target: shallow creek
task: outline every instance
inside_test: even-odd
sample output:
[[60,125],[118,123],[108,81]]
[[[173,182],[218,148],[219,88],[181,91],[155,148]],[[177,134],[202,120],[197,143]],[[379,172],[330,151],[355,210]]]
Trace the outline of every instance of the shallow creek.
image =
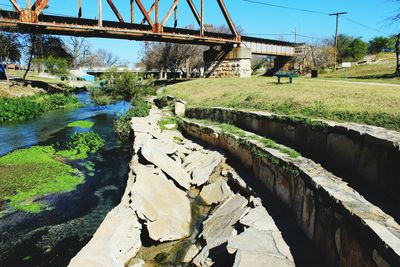
[[[67,127],[67,123],[79,120],[87,120],[95,123],[91,129],[101,135],[106,141],[105,146],[89,158],[82,160],[73,161],[71,165],[83,173],[85,177],[84,183],[78,185],[77,189],[68,193],[48,195],[42,199],[53,208],[36,214],[14,211],[10,208],[0,212],[0,266],[67,266],[70,260],[90,239],[108,212],[118,204],[124,191],[129,170],[128,164],[131,158],[131,142],[121,142],[113,130],[113,121],[117,114],[122,114],[129,108],[129,104],[124,102],[106,106],[98,107],[91,103],[87,93],[79,93],[78,97],[85,106],[72,110],[60,110],[48,113],[36,119],[19,123],[4,125],[0,126],[0,157],[17,149],[30,147],[34,145],[53,145],[67,142],[72,134],[86,129]],[[89,161],[93,163],[95,169],[89,171],[85,166]]]

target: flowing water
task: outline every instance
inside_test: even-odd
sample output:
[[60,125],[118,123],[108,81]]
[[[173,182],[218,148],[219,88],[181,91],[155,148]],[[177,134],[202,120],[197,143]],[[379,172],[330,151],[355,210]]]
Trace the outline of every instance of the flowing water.
[[[3,211],[0,217],[0,266],[67,266],[70,260],[90,239],[108,212],[119,203],[124,191],[129,170],[128,164],[131,158],[131,145],[129,141],[124,142],[119,140],[113,129],[113,121],[117,115],[126,112],[130,105],[125,102],[99,107],[92,104],[87,93],[83,93],[76,95],[85,106],[72,110],[60,110],[48,113],[36,119],[25,122],[0,126],[0,156],[19,148],[26,148],[35,145],[54,145],[58,143],[65,143],[77,131],[87,131],[83,129],[67,127],[67,123],[78,120],[88,120],[95,123],[91,130],[100,134],[106,141],[106,145],[94,155],[84,160],[74,162],[74,166],[85,174],[85,182],[71,192],[47,196],[43,199],[53,207],[53,209],[36,214],[21,212]],[[94,170],[89,171],[85,166],[88,161],[94,162]]]

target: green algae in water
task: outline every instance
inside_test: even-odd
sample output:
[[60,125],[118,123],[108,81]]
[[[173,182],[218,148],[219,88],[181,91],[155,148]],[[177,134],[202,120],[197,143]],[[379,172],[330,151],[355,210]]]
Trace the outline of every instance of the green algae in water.
[[35,146],[30,148],[18,150],[0,158],[0,192],[0,201],[10,200],[10,206],[17,210],[33,213],[38,213],[46,208],[50,209],[46,204],[39,201],[34,201],[38,198],[49,194],[67,192],[74,190],[78,184],[83,183],[84,178],[82,173],[57,159],[56,150],[50,146]]
[[94,124],[95,123],[90,121],[84,120],[78,120],[80,121],[75,121],[68,124],[67,125],[68,127],[83,128],[92,128]]
[[88,157],[90,153],[94,153],[96,152],[105,145],[105,140],[98,134],[92,131],[90,132],[76,133],[71,137],[72,141],[67,144],[68,149],[57,152],[59,156],[73,160],[84,159]]

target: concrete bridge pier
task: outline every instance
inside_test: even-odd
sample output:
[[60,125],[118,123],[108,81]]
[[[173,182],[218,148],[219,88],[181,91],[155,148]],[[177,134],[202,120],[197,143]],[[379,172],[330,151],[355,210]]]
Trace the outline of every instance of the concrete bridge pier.
[[242,47],[236,47],[220,50],[216,50],[213,48],[204,52],[205,74],[206,77],[222,78],[229,77],[240,77],[242,78],[251,77],[251,61],[252,53],[250,48]]

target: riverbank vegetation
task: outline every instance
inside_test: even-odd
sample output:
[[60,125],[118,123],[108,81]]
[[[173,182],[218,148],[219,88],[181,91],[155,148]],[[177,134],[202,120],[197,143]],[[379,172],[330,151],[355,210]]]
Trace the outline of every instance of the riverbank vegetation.
[[4,122],[8,122],[21,121],[35,118],[48,111],[64,108],[69,108],[78,107],[80,103],[77,98],[77,97],[71,94],[63,94],[59,93],[57,94],[40,94],[32,96],[23,97],[15,98],[10,98],[0,97],[0,123]]
[[280,114],[310,118],[317,118],[345,122],[352,122],[379,126],[400,131],[400,91],[398,87],[385,85],[380,86],[351,83],[341,83],[300,78],[295,80],[293,84],[276,84],[276,78],[253,77],[248,79],[233,78],[227,79],[200,79],[168,86],[164,92],[165,95],[172,95],[187,101],[189,106],[196,107],[224,107],[241,109],[269,111]]
[[71,141],[64,145],[64,149],[60,150],[52,146],[36,146],[26,149],[17,150],[0,158],[0,190],[0,202],[2,210],[6,201],[13,209],[33,213],[37,213],[49,207],[44,203],[40,201],[41,198],[50,194],[68,192],[73,190],[84,181],[84,177],[82,173],[65,162],[67,161],[85,159],[91,154],[96,152],[105,145],[105,140],[95,132],[86,132],[84,133],[76,133],[71,137]]
[[155,87],[152,80],[144,80],[136,74],[131,72],[126,72],[118,73],[115,69],[111,69],[110,71],[102,76],[102,79],[106,81],[101,88],[91,90],[91,99],[99,105],[103,105],[112,103],[123,100],[131,103],[132,107],[126,112],[128,113],[122,115],[114,121],[114,127],[121,139],[128,139],[130,132],[130,121],[132,117],[145,117],[149,115],[151,106],[145,99],[146,96],[155,94]]
[[155,94],[155,88],[152,80],[145,80],[140,77],[135,73],[129,72],[128,71],[120,73],[115,69],[110,69],[110,71],[102,76],[101,80],[105,82],[101,82],[102,86],[91,90],[91,98],[96,104],[100,105],[104,105],[117,102],[123,100],[130,102],[138,100],[148,95]]
[[151,108],[151,106],[148,102],[141,98],[132,103],[132,107],[123,115],[122,115],[114,121],[114,128],[118,135],[119,135],[120,139],[124,140],[128,139],[129,136],[131,131],[131,127],[130,123],[132,118],[135,117],[144,117],[148,116]]

